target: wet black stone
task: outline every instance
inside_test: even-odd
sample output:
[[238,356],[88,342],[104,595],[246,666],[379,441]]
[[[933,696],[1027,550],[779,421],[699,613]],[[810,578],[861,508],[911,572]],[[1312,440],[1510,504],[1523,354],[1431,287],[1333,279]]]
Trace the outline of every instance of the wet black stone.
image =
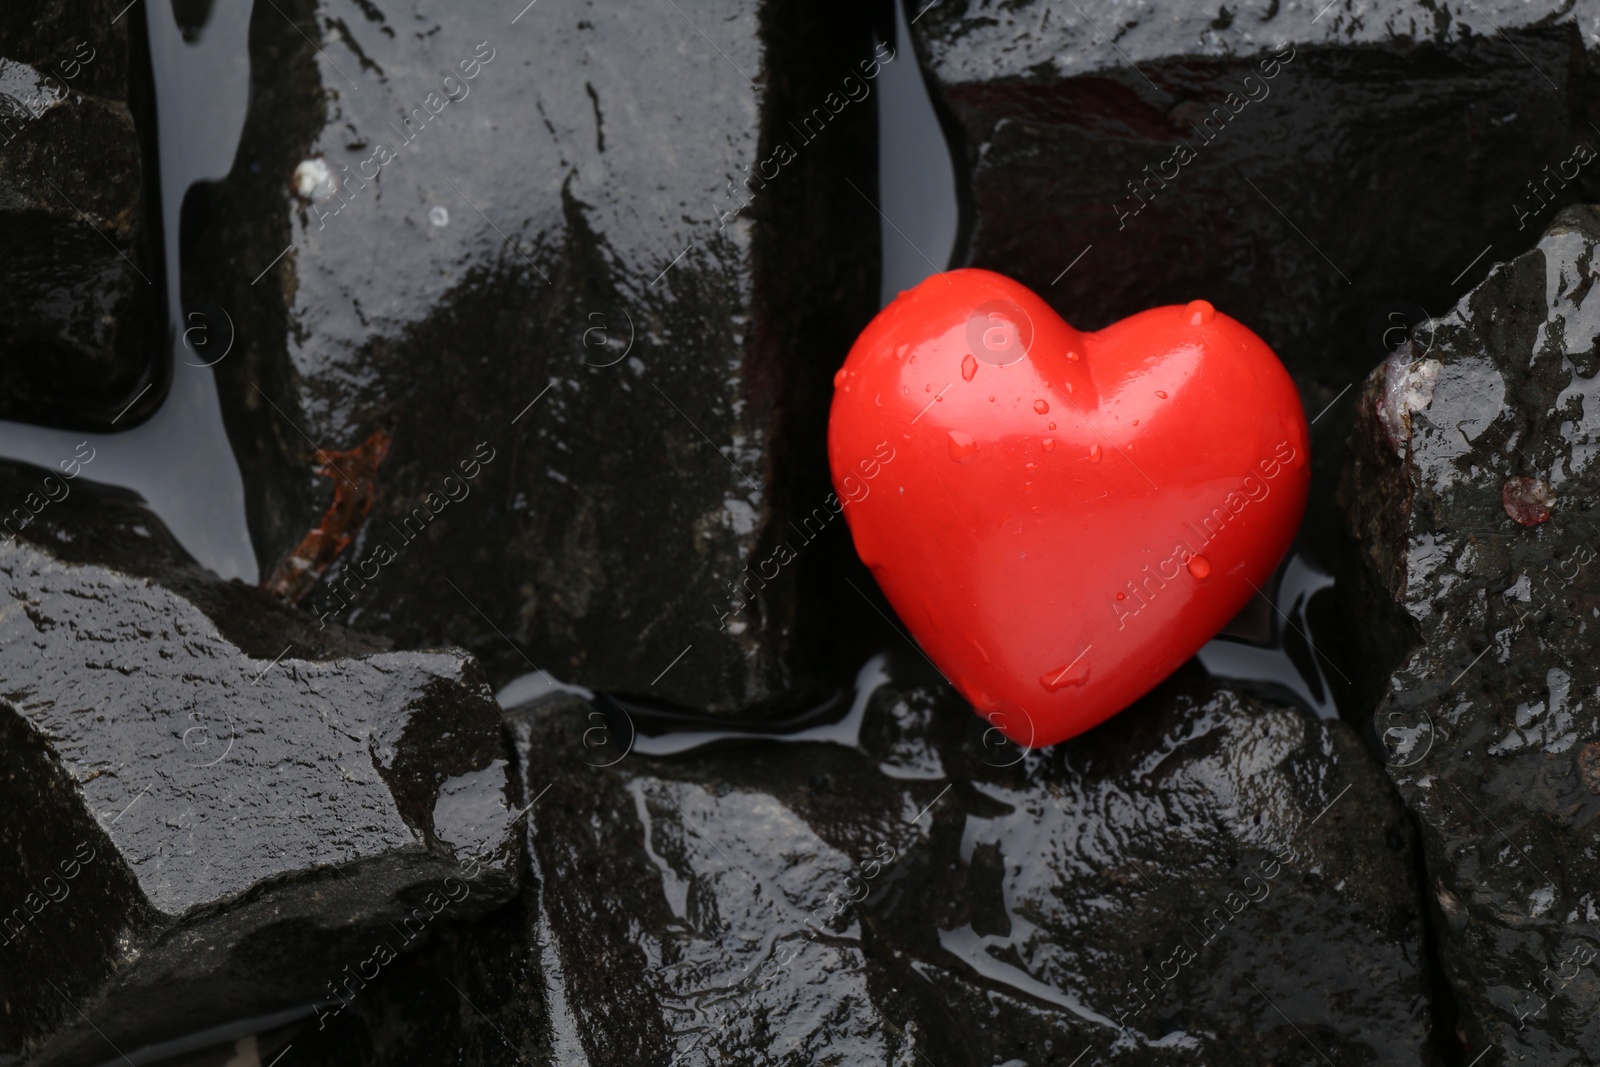
[[[509,713],[522,759],[532,881],[524,891],[521,940],[492,927],[489,953],[441,943],[428,970],[477,983],[470,1016],[447,988],[434,1001],[396,981],[325,1034],[295,1041],[313,1063],[442,1062],[739,1063],[1043,1063],[1155,1064],[1319,1063],[1424,1063],[1429,1024],[1412,833],[1381,769],[1348,725],[1247,697],[1187,673],[1100,729],[1043,753],[998,746],[948,687],[886,682],[868,700],[857,746],[769,742],[665,760],[628,754],[629,728],[574,697],[556,697]],[[390,1023],[402,1003],[414,1012],[400,1037]],[[504,976],[526,974],[535,959],[545,985]],[[1150,979],[1144,1007],[1129,986]]]
[[[150,355],[159,350],[157,271],[150,263],[149,229],[142,215],[144,181],[140,143],[130,109],[130,27],[142,25],[136,18],[112,19],[124,5],[108,0],[49,0],[41,4],[9,5],[0,15],[0,61],[6,69],[0,92],[0,418],[89,427],[107,427],[147,384],[164,382],[164,362]],[[149,393],[152,407],[161,390]]]
[[[817,695],[838,627],[822,627],[807,606],[850,591],[830,576],[849,551],[840,520],[813,546],[799,528],[830,496],[823,447],[831,375],[875,307],[877,243],[873,88],[867,6],[821,19],[795,0],[578,12],[535,6],[524,12],[485,0],[417,11],[379,1],[353,21],[339,8],[303,2],[257,6],[251,30],[252,101],[234,174],[191,198],[185,221],[185,304],[213,303],[233,315],[241,348],[217,367],[227,416],[246,476],[252,534],[266,575],[320,519],[333,485],[311,471],[316,448],[351,449],[379,429],[393,436],[364,535],[302,604],[312,612],[391,636],[406,647],[460,642],[480,656],[497,685],[540,665],[565,680],[716,712],[803,707]],[[743,582],[783,541],[805,546],[731,623],[729,583]],[[339,180],[337,196],[298,198],[291,188],[298,163],[319,158]]]
[[[1344,501],[1359,548],[1348,586],[1361,603],[1373,731],[1409,810],[1422,828],[1430,916],[1460,1011],[1465,1056],[1504,1062],[1576,1064],[1600,1060],[1600,931],[1595,889],[1600,873],[1590,827],[1600,807],[1590,770],[1600,730],[1595,643],[1600,587],[1594,564],[1600,468],[1594,461],[1600,428],[1592,355],[1600,329],[1600,298],[1594,295],[1600,210],[1583,206],[1562,211],[1533,250],[1493,267],[1481,285],[1371,375],[1360,398]],[[1556,496],[1547,521],[1526,526],[1508,513],[1505,483],[1524,476],[1547,480]]]
[[[59,477],[48,488],[56,496],[17,537],[0,544],[0,812],[0,1062],[101,1063],[155,1042],[260,1014],[335,1004],[364,969],[381,968],[376,943],[398,954],[432,929],[486,912],[515,895],[521,857],[507,796],[509,756],[498,712],[480,667],[463,651],[385,652],[376,640],[311,622],[246,585],[220,582],[184,559],[158,522],[126,495],[98,494],[80,481],[63,497]],[[0,495],[17,500],[44,486],[45,471],[9,466],[0,471]]]
[[1259,0],[1224,6],[1172,0],[985,3],[951,0],[928,6],[913,29],[953,135],[969,218],[960,263],[1001,270],[1036,290],[1079,329],[1096,329],[1152,305],[1207,299],[1266,339],[1293,373],[1312,416],[1368,371],[1420,318],[1441,313],[1483,276],[1488,264],[1526,246],[1558,206],[1600,197],[1600,159],[1575,160],[1579,144],[1600,157],[1600,80],[1594,78],[1598,30],[1589,5],[1530,5],[1514,0],[1443,5],[1432,0]]

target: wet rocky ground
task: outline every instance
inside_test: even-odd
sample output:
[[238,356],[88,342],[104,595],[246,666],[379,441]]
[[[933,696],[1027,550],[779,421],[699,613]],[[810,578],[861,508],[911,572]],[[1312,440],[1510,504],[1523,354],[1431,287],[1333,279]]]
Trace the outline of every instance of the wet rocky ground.
[[128,22],[108,23],[112,11],[89,13],[92,5],[71,0],[49,0],[43,4],[11,6],[0,18],[0,280],[0,418],[99,428],[108,427],[145,387],[165,378],[155,285],[160,278],[145,200],[151,177],[132,109],[149,104],[137,70],[141,43],[130,39]]
[[1371,374],[1361,397],[1346,495],[1359,549],[1353,588],[1372,626],[1364,682],[1376,703],[1372,726],[1393,779],[1421,831],[1428,880],[1426,897],[1446,974],[1461,1003],[1461,1033],[1472,1046],[1494,1048],[1509,1062],[1584,1064],[1600,1056],[1594,1009],[1600,994],[1592,822],[1600,810],[1600,719],[1595,712],[1597,587],[1592,568],[1600,411],[1595,410],[1600,300],[1593,300],[1600,211],[1588,206],[1561,211],[1535,248],[1494,268],[1475,291]]
[[[194,193],[185,209],[185,304],[230,308],[241,352],[217,367],[224,410],[245,471],[250,525],[261,569],[286,603],[414,645],[457,643],[477,653],[498,685],[528,671],[529,658],[568,680],[723,713],[789,705],[821,690],[830,643],[813,601],[838,591],[838,538],[763,576],[753,604],[732,593],[830,494],[822,448],[834,362],[875,310],[877,215],[866,193],[875,183],[873,83],[892,50],[874,52],[869,11],[818,20],[796,5],[749,2],[695,18],[668,5],[610,13],[518,12],[480,0],[421,13],[375,4],[351,18],[342,3],[255,6],[250,63],[278,72],[253,93],[233,174]],[[355,471],[317,471],[319,448],[349,456],[377,435],[387,443],[369,519],[349,552],[292,575],[285,566]],[[337,18],[341,60],[324,62],[304,41]],[[709,16],[719,30],[711,42],[696,30]]]
[[[226,584],[175,559],[154,522],[126,503],[78,494],[9,544],[0,565],[7,609],[0,621],[0,659],[7,682],[0,749],[0,845],[11,858],[0,871],[0,898],[12,903],[0,923],[8,984],[2,1041],[12,1052],[41,1053],[38,1062],[94,1062],[111,1046],[132,1048],[323,998],[347,980],[348,968],[373,975],[449,907],[454,918],[482,914],[515,894],[521,855],[511,821],[510,765],[497,706],[480,667],[466,652],[389,652],[372,638],[316,627],[241,583]],[[143,553],[119,564],[83,560],[103,556],[91,538]],[[27,491],[44,472],[13,468],[2,480],[8,493]]]
[[[914,4],[818,13],[790,0],[599,8],[287,0],[229,8],[205,2],[58,0],[0,17],[0,272],[0,604],[0,1065],[739,1064],[1580,1064],[1600,1061],[1600,913],[1588,821],[1600,808],[1600,718],[1593,674],[1597,303],[1600,5],[1411,0]],[[899,77],[921,85],[946,137],[962,219],[952,261],[1011,273],[1085,329],[1153,304],[1204,297],[1262,333],[1293,373],[1313,428],[1315,482],[1301,538],[1270,588],[1181,671],[1104,726],[1048,750],[1021,750],[976,716],[902,634],[830,508],[823,439],[833,371],[875,307],[881,263],[935,249],[882,132],[929,119],[882,108]],[[142,500],[117,472],[211,449],[234,481]],[[215,546],[232,538],[253,558],[224,569]],[[236,524],[207,542],[203,514]]]
[[[601,720],[592,704],[564,696],[509,710],[527,797],[538,798],[527,832],[531,875],[511,929],[487,952],[441,942],[428,969],[452,977],[481,1018],[411,1010],[426,994],[396,982],[327,1036],[320,1062],[440,1061],[469,1046],[486,1062],[609,1062],[914,1063],[1070,1062],[1086,1052],[1100,1062],[1139,1064],[1300,1062],[1319,1051],[1345,1062],[1421,1063],[1429,1043],[1429,999],[1411,829],[1381,772],[1349,725],[1244,695],[1190,671],[1093,735],[1038,753],[997,744],[945,683],[908,684],[876,660],[866,668],[844,731],[834,742],[765,741],[674,759],[622,758],[615,739],[585,750],[584,733]],[[538,992],[496,978],[536,959],[545,978]]]

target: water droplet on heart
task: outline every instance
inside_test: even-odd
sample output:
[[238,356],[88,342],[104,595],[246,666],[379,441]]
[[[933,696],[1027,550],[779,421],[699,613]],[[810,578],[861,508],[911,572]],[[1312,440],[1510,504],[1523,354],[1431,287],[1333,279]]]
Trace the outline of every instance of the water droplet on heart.
[[1185,309],[1185,314],[1191,325],[1198,326],[1210,323],[1215,313],[1215,309],[1209,302],[1202,300],[1197,300],[1189,302]]
[[958,462],[969,462],[977,450],[977,444],[970,435],[958,431],[950,430],[948,434],[948,451],[951,459]]
[[1088,457],[1091,463],[1096,463],[1100,462],[1102,454],[1101,448],[1097,443],[1090,446]]
[[1049,422],[1047,425],[1047,429],[1052,430],[1056,429],[1056,424],[1053,422]]
[[1160,399],[1164,400],[1168,398],[1168,393],[1162,390],[1155,390],[1155,396]]
[[1204,579],[1211,573],[1211,566],[1208,559],[1202,555],[1196,555],[1189,559],[1186,566],[1190,574],[1197,579]]
[[833,378],[833,383],[836,388],[840,388],[846,377],[846,370],[842,366],[836,373]]
[[1064,382],[1063,385],[1066,391],[1070,394],[1074,392],[1074,388],[1071,382]]
[[1085,658],[1081,656],[1075,662],[1047,671],[1040,678],[1040,684],[1049,692],[1054,692],[1067,686],[1083,686],[1089,678],[1089,667]]
[[961,365],[961,373],[963,380],[970,382],[974,377],[978,368],[978,364],[976,359],[972,354],[968,353],[963,359]]
[[909,395],[909,386],[902,386],[902,391],[904,395]]
[[1134,426],[1138,426],[1140,421],[1139,419],[1133,419],[1131,425]]
[[916,361],[916,353],[911,353],[908,359],[908,365],[914,365]]
[[1049,405],[1047,401],[1043,399],[1039,399],[1034,402],[1034,410],[1039,414],[1046,414],[1049,410]]
[[1080,358],[1079,354],[1075,351],[1067,351],[1066,356],[1067,360],[1071,362],[1078,362]]
[[1043,450],[1047,452],[1053,451],[1055,446],[1055,442],[1053,438],[1044,438],[1041,443]]
[[996,399],[995,395],[991,394],[988,398],[989,402],[993,403]]
[[909,343],[903,343],[897,347],[895,354],[897,359],[904,359],[909,348]]
[[[1031,474],[1039,469],[1039,465],[1031,461],[1025,464],[1025,470]],[[1032,483],[1027,483],[1031,486]]]
[[1126,594],[1120,591],[1115,594],[1115,599],[1119,601],[1126,600]]
[[929,382],[928,384],[923,386],[921,390],[925,393],[929,393],[933,392],[933,383]]
[[875,394],[875,406],[882,406],[882,402],[881,393],[877,393],[879,394]]

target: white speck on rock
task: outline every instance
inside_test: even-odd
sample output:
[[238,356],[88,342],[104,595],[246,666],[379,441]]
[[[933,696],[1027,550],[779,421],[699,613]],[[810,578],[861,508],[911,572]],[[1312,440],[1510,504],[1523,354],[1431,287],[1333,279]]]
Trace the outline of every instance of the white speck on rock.
[[735,534],[742,537],[751,534],[757,527],[757,514],[755,508],[747,501],[735,498],[729,498],[724,501],[725,521]]
[[304,160],[297,165],[294,172],[294,190],[297,197],[308,202],[325,200],[333,196],[337,189],[337,178],[321,156]]
[[1547,886],[1530,893],[1530,918],[1538,918],[1550,909],[1555,896],[1554,886]]
[[1408,344],[1397,350],[1385,363],[1383,392],[1378,401],[1378,413],[1386,429],[1391,445],[1398,451],[1404,443],[1409,441],[1412,432],[1411,417],[1414,413],[1426,409],[1431,402],[1441,367],[1439,360],[1425,359],[1413,364],[1410,348]]

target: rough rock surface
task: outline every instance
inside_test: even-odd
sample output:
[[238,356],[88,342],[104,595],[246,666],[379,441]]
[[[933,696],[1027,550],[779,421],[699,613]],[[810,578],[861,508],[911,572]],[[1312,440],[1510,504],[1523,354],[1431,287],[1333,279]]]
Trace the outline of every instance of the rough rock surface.
[[[230,310],[241,348],[217,369],[249,489],[251,525],[265,575],[318,523],[335,486],[312,469],[317,447],[348,452],[380,430],[391,438],[364,533],[302,603],[313,612],[418,646],[458,641],[480,655],[497,685],[537,664],[566,680],[722,712],[811,699],[805,680],[830,635],[809,632],[799,590],[821,598],[827,553],[848,549],[829,497],[822,441],[832,372],[875,306],[874,85],[867,7],[823,19],[797,0],[567,10],[488,3],[365,4],[355,18],[340,4],[257,5],[250,36],[256,80],[238,163],[227,181],[194,196],[186,227],[185,302]],[[754,581],[755,601],[735,611],[729,583],[742,583],[815,513],[831,537]]]
[[1422,828],[1430,908],[1470,1058],[1494,1049],[1485,1062],[1575,1064],[1600,1062],[1600,898],[1600,866],[1591,832],[1600,807],[1600,662],[1595,653],[1600,594],[1594,546],[1600,486],[1599,294],[1600,209],[1582,207],[1563,210],[1533,250],[1492,268],[1482,284],[1372,375],[1360,400],[1344,501],[1360,548],[1351,586],[1362,601],[1370,671],[1363,681],[1378,704],[1373,724],[1405,802]]
[[533,876],[518,907],[523,932],[511,936],[499,915],[480,955],[443,941],[417,970],[448,977],[457,989],[393,982],[325,1034],[295,1040],[312,1062],[512,1062],[664,1063],[1073,1063],[1170,1064],[1355,1063],[1413,1065],[1425,1060],[1429,1021],[1412,834],[1377,763],[1347,725],[1245,697],[1188,672],[1091,734],[1027,757],[985,730],[948,686],[892,682],[871,665],[844,744],[770,742],[681,760],[628,754],[629,726],[567,696],[510,712],[522,759]]
[[130,109],[129,30],[135,19],[112,19],[124,5],[113,0],[49,0],[40,4],[8,5],[0,13],[0,418],[85,426],[107,426],[143,388],[162,374],[163,361],[149,357],[161,348],[153,314],[160,302],[141,217],[143,181],[140,146]]
[[[463,651],[383,653],[372,639],[313,624],[247,586],[219,582],[182,562],[159,524],[130,500],[91,496],[81,484],[0,547],[0,812],[0,1060],[21,1055],[39,1064],[103,1062],[144,1044],[246,1017],[331,1002],[383,961],[375,942],[398,954],[436,923],[479,915],[515,895],[521,853],[507,796],[509,758],[497,706],[476,663]],[[60,476],[9,466],[0,472],[0,490],[9,500],[44,489],[60,495]],[[122,546],[115,566],[86,561],[106,542]]]
[[970,229],[961,263],[1004,271],[1038,291],[1074,325],[1092,330],[1149,306],[1204,297],[1259,332],[1288,364],[1313,415],[1381,358],[1425,311],[1440,314],[1482,277],[1487,265],[1527,246],[1556,208],[1600,196],[1600,83],[1594,76],[1600,9],[1592,0],[1539,5],[1515,0],[1253,0],[1224,4],[1144,0],[1020,1],[949,0],[927,7],[913,30],[956,139],[957,172],[965,177]]

